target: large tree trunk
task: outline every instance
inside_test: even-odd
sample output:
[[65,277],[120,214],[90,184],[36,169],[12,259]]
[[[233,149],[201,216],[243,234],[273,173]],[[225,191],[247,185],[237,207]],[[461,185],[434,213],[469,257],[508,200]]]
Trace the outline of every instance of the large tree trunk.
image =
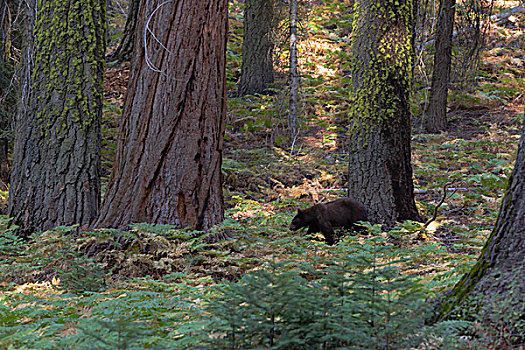
[[26,50],[24,79],[21,99],[27,98],[28,106],[20,105],[16,122],[15,143],[9,200],[9,213],[23,232],[49,229],[58,225],[89,224],[97,214],[100,198],[100,122],[102,110],[105,42],[105,0],[82,1],[78,0],[45,1],[39,0],[35,16],[34,35],[34,47]]
[[221,168],[225,113],[225,63],[227,24],[227,0],[183,0],[164,4],[161,8],[154,4],[140,4],[138,29],[139,33],[144,33],[145,22],[149,20],[149,29],[153,34],[147,35],[146,51],[140,34],[135,43],[135,54],[123,114],[123,118],[112,175],[96,226],[122,228],[131,223],[142,222],[192,227],[199,230],[205,230],[222,221],[224,211]]
[[455,10],[455,0],[442,0],[439,11],[435,44],[434,68],[430,93],[430,99],[426,114],[427,119],[425,125],[426,131],[432,133],[437,133],[443,131],[446,127],[446,112],[452,53],[452,40]]
[[[521,328],[520,332],[524,332],[523,323],[523,315],[525,315],[525,126],[523,127],[515,166],[509,182],[508,188],[502,202],[500,212],[494,228],[485,245],[477,262],[469,273],[465,274],[453,289],[440,303],[437,313],[437,319],[442,319],[450,316],[456,306],[460,305],[469,297],[478,297],[482,307],[494,308],[498,313],[507,312],[507,321],[512,321],[513,314],[521,318]],[[511,328],[516,325],[509,324]]]
[[360,201],[368,208],[370,221],[386,224],[391,227],[396,221],[408,219],[419,220],[419,215],[415,205],[413,189],[411,161],[411,119],[409,97],[411,88],[413,52],[411,42],[413,26],[412,19],[412,1],[408,0],[399,1],[398,6],[386,1],[358,0],[355,4],[354,38],[352,44],[352,79],[353,103],[350,113],[349,182],[349,195]]
[[243,57],[241,71],[241,76],[238,88],[238,93],[240,96],[248,94],[265,93],[269,84],[274,82],[273,53],[273,42],[271,36],[272,30],[275,22],[274,15],[274,0],[246,0],[244,12],[244,26],[243,47],[242,51]]
[[122,34],[122,37],[116,50],[107,57],[107,61],[116,60],[121,62],[130,60],[132,56],[134,49],[135,35],[139,34],[136,29],[137,27],[138,14],[139,10],[140,0],[130,0],[128,14],[124,30]]

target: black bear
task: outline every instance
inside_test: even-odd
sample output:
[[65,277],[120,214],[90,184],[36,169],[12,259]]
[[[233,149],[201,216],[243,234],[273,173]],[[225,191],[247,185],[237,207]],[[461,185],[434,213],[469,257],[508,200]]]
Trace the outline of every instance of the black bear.
[[298,209],[297,215],[293,219],[289,229],[294,231],[304,227],[308,226],[307,234],[321,232],[324,236],[327,244],[332,245],[335,243],[335,238],[334,227],[353,228],[356,221],[367,221],[366,209],[362,204],[351,198],[343,198],[331,202],[318,204],[310,208],[302,210]]

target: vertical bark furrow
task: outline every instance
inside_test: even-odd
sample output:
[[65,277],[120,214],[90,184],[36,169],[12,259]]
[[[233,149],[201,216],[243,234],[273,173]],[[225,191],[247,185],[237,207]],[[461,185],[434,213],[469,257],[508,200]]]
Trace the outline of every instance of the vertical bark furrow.
[[273,52],[273,43],[271,35],[275,23],[274,14],[274,0],[247,0],[245,5],[244,14],[244,32],[243,41],[241,75],[238,87],[238,95],[243,95],[259,93],[266,93],[269,84],[274,83]]
[[[134,91],[127,98],[123,112],[124,122],[120,132],[126,135],[138,134],[136,137],[122,136],[119,140],[115,169],[96,225],[100,227],[125,227],[132,222],[143,222],[169,224],[206,229],[222,220],[223,209],[221,185],[213,174],[220,170],[225,109],[225,64],[226,0],[194,2],[185,0],[164,5],[151,19],[150,27],[154,33],[166,33],[162,45],[148,37],[148,53],[153,63],[162,73],[154,72],[145,65],[143,51],[136,51],[140,54],[134,61],[128,91]],[[145,20],[156,7],[151,4],[143,8]],[[144,19],[139,16],[138,31],[144,31]],[[126,203],[132,201],[133,205],[123,208],[117,203]],[[133,117],[146,111],[142,118]]]
[[100,120],[102,111],[105,41],[105,1],[39,1],[35,18],[34,39],[34,66],[31,73],[31,92],[25,116],[26,121],[16,126],[14,160],[15,167],[9,200],[9,212],[20,226],[22,231],[45,230],[59,225],[88,224],[97,214],[100,192],[99,176],[100,138]]
[[349,195],[362,202],[369,211],[371,221],[386,224],[388,228],[398,221],[408,219],[419,220],[413,194],[410,140],[410,118],[409,97],[411,84],[412,50],[411,46],[412,28],[412,0],[395,1],[383,0],[378,3],[367,0],[355,1],[356,20],[352,44],[352,85],[353,101],[350,113]]
[[426,131],[433,133],[437,133],[445,130],[446,126],[446,113],[449,81],[452,56],[452,40],[456,0],[442,0],[439,10],[438,21],[436,28],[435,50],[434,57],[434,68],[432,78],[429,103],[426,113],[427,118],[425,124]]

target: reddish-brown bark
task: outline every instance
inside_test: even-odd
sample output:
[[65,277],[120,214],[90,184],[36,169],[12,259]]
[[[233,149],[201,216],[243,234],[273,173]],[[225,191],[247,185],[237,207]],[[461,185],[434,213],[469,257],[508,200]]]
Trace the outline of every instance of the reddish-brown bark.
[[[139,9],[135,50],[115,161],[112,176],[95,226],[123,228],[132,223],[141,222],[207,229],[223,220],[223,202],[221,169],[225,110],[225,58],[227,27],[227,0],[205,0],[199,1],[179,0],[163,3],[142,1]],[[146,23],[149,27],[146,32],[147,43],[143,42]]]

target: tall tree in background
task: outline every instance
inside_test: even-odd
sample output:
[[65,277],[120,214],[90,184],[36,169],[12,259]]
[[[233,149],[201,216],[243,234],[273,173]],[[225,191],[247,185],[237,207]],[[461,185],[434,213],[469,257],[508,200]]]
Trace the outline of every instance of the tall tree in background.
[[23,95],[27,95],[27,106],[21,106],[16,120],[15,143],[8,210],[14,221],[25,232],[48,229],[58,225],[89,224],[96,216],[100,200],[100,122],[102,110],[105,42],[105,0],[61,0],[53,1],[39,0],[34,25],[34,46],[25,51],[32,55],[27,58]]
[[9,4],[5,1],[0,7],[0,190],[6,191],[7,187],[9,173],[8,162],[8,152],[7,148],[8,142],[6,135],[8,130],[9,108],[7,101],[8,89],[10,85],[10,75],[11,68],[8,63],[8,59],[6,50],[8,43],[8,29],[10,25],[10,13]]
[[4,191],[7,190],[7,185],[9,177],[8,152],[8,135],[9,129],[10,109],[7,100],[8,91],[10,84],[11,67],[7,63],[1,50],[3,46],[0,49],[0,190]]
[[129,8],[126,22],[124,30],[121,39],[117,48],[108,58],[108,60],[129,61],[131,58],[134,50],[134,46],[135,36],[138,32],[137,31],[137,26],[139,6],[141,1],[139,0],[129,0]]
[[238,92],[239,96],[258,93],[262,94],[266,92],[268,85],[274,82],[273,53],[274,46],[271,35],[275,24],[274,5],[274,0],[246,0],[244,12],[244,32],[243,39],[241,75],[238,87]]
[[419,215],[415,206],[411,162],[411,119],[409,97],[411,88],[413,52],[411,45],[413,25],[412,21],[413,13],[412,0],[388,1],[356,0],[355,5],[355,19],[352,46],[352,84],[353,102],[350,114],[349,181],[349,195],[359,200],[368,208],[371,221],[385,224],[389,226],[400,220],[410,219],[419,220]]
[[[182,1],[159,3],[151,1],[140,5],[137,39],[123,115],[117,151],[112,174],[96,226],[101,227],[124,227],[131,223],[142,222],[188,226],[201,230],[205,230],[223,220],[224,210],[221,168],[225,113],[225,64],[227,25],[227,0]],[[147,43],[142,42],[146,32]]]
[[446,112],[450,71],[452,56],[452,41],[455,10],[455,0],[441,0],[436,31],[435,45],[434,66],[429,103],[426,113],[426,117],[425,128],[427,132],[436,133],[443,131],[446,127]]
[[[522,338],[524,329],[523,316],[525,312],[525,119],[515,165],[509,182],[507,190],[502,202],[499,214],[494,228],[483,248],[479,259],[469,273],[465,274],[453,289],[440,304],[437,314],[438,319],[450,317],[456,306],[461,306],[467,298],[471,297],[475,303],[481,303],[486,315],[506,313],[505,320],[509,322],[508,326],[511,333],[521,333]],[[521,329],[511,329],[514,327],[521,327]]]
[[298,135],[298,98],[299,82],[298,71],[297,48],[297,0],[290,0],[290,59],[289,57],[290,65],[290,71],[289,75],[290,85],[289,113],[288,118],[288,123],[290,135],[290,140],[293,145]]
[[17,0],[8,0],[2,2],[0,6],[0,190],[6,191],[9,180],[8,147],[11,134],[10,127],[12,117],[16,110],[16,87],[13,83],[13,77],[15,65],[13,54],[13,47],[15,47],[15,36],[19,36],[20,30],[19,19],[23,17],[21,14],[21,6]]

